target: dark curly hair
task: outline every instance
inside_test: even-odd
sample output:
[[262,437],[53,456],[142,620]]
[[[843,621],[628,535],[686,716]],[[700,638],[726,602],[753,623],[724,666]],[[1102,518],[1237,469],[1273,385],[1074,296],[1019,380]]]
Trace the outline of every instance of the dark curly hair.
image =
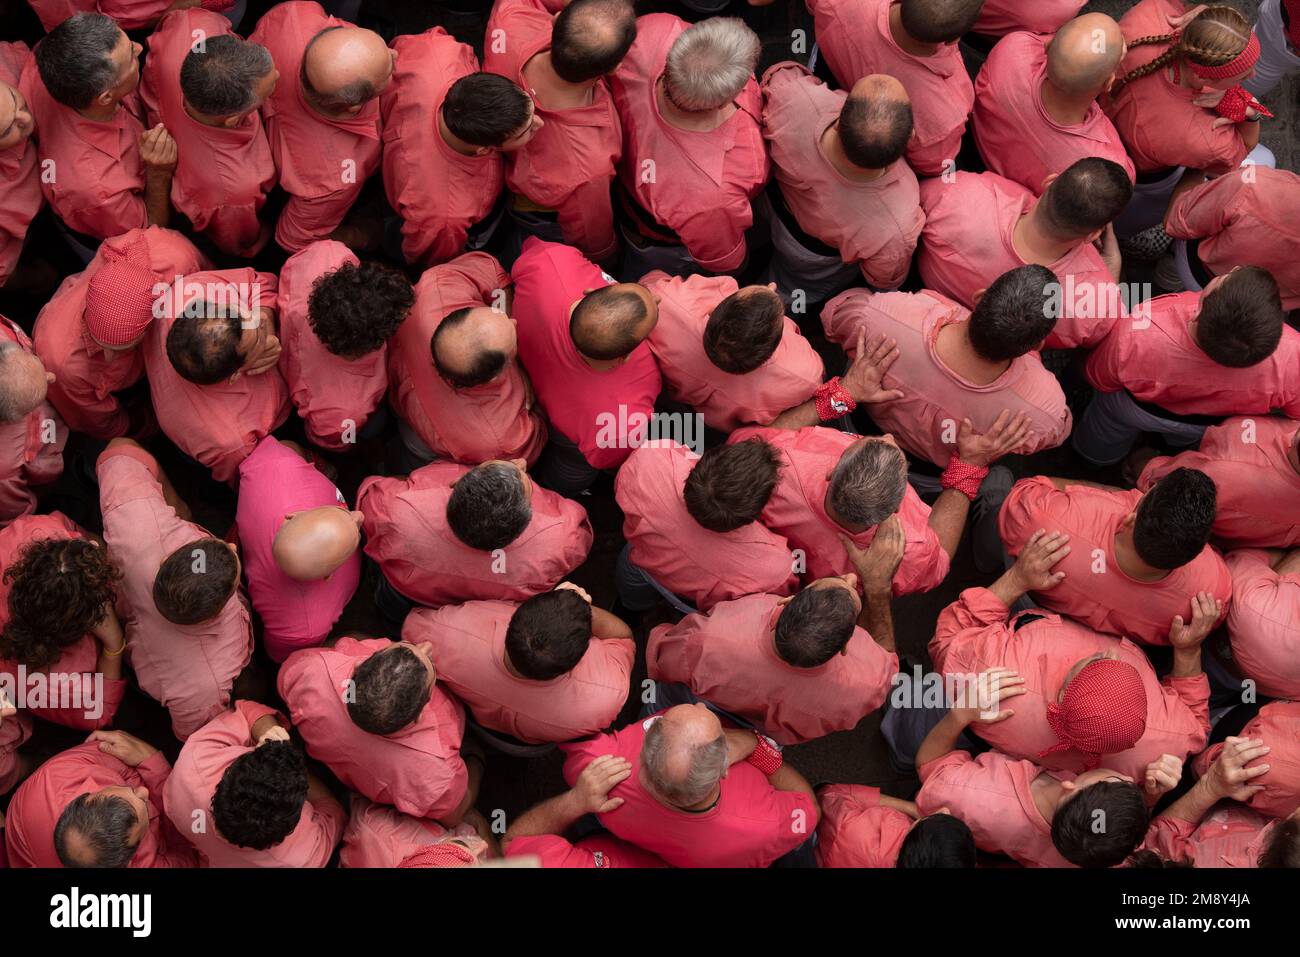
[[226,770],[215,791],[212,808],[215,824],[221,836],[236,846],[263,850],[281,843],[297,827],[306,800],[308,781],[305,757],[298,747],[287,741],[269,741],[236,759]]
[[308,321],[314,333],[331,353],[346,359],[358,359],[378,349],[395,334],[413,305],[414,293],[410,282],[400,272],[376,262],[362,262],[358,265],[347,263],[316,280],[308,300]]
[[8,599],[9,621],[0,635],[0,656],[15,661],[32,669],[45,668],[58,660],[66,649],[86,634],[103,616],[104,606],[115,599],[114,586],[122,575],[110,561],[106,549],[84,539],[39,539],[23,546],[17,561],[4,571],[4,581],[10,588]]

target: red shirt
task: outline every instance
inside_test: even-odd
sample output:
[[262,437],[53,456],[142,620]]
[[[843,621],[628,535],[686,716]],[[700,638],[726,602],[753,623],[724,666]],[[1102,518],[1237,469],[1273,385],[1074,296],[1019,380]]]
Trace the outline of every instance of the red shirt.
[[534,464],[547,440],[546,424],[532,398],[527,375],[518,361],[511,361],[496,379],[470,388],[455,388],[438,374],[431,357],[431,337],[445,317],[456,310],[500,303],[504,309],[505,291],[512,280],[492,255],[477,252],[465,254],[425,272],[416,286],[413,310],[388,344],[389,401],[400,418],[437,457],[474,465],[492,459],[522,458]]
[[1270,552],[1251,549],[1241,549],[1227,554],[1226,561],[1233,578],[1233,597],[1227,620],[1234,663],[1243,675],[1254,681],[1260,694],[1277,698],[1300,699],[1300,573],[1292,572],[1281,574],[1270,567]]
[[694,813],[665,806],[649,793],[639,781],[641,747],[648,727],[657,717],[635,722],[617,731],[560,747],[565,753],[564,778],[571,787],[583,769],[596,758],[607,753],[626,759],[632,766],[632,775],[613,789],[609,796],[624,798],[622,806],[598,817],[602,825],[615,835],[661,857],[673,867],[764,867],[805,842],[815,826],[818,812],[814,799],[804,792],[776,791],[757,768],[743,761],[732,765],[721,781],[718,802],[708,810]]
[[492,211],[502,187],[503,163],[499,150],[468,157],[454,150],[440,134],[439,119],[445,94],[458,79],[479,69],[472,48],[452,38],[439,26],[420,34],[397,36],[392,45],[398,54],[397,69],[379,101],[384,120],[383,178],[389,202],[402,219],[402,254],[409,264],[425,267],[450,260],[464,251],[469,229]]
[[468,706],[478,724],[529,743],[561,742],[595,734],[611,726],[626,701],[637,647],[632,639],[592,637],[583,658],[568,672],[546,681],[532,680],[512,674],[506,663],[506,632],[518,604],[500,601],[473,601],[436,609],[418,608],[405,619],[401,635],[405,641],[429,644],[439,681]]
[[[605,259],[616,251],[610,188],[622,150],[622,131],[608,83],[601,77],[592,88],[590,104],[554,111],[535,103],[536,113],[545,124],[522,148],[505,153],[507,187],[534,204],[555,211],[565,241],[596,261]],[[488,42],[484,45],[484,69],[505,76],[532,94],[523,70],[526,64],[537,55],[550,50],[554,15],[531,0],[497,0],[487,23]]]
[[1200,868],[1255,868],[1278,823],[1235,801],[1225,801],[1216,805],[1199,824],[1172,817],[1168,809],[1153,821],[1141,849],[1153,850],[1166,860],[1181,862]]
[[[1251,761],[1248,767],[1267,763],[1271,770],[1250,781],[1254,785],[1262,785],[1262,789],[1243,803],[1264,815],[1274,818],[1287,818],[1300,808],[1300,701],[1278,701],[1266,703],[1256,716],[1239,733],[1239,737],[1260,739],[1271,749],[1269,753]],[[1222,751],[1223,743],[1218,743],[1200,754],[1195,761],[1194,768],[1198,776],[1203,777]]]
[[28,4],[34,9],[47,33],[77,12],[98,12],[115,19],[122,30],[134,30],[152,26],[176,0],[28,0]]
[[515,284],[514,312],[518,327],[518,352],[552,428],[576,444],[589,464],[596,469],[616,469],[646,437],[661,383],[659,368],[647,342],[640,343],[617,368],[600,372],[588,365],[574,344],[569,331],[571,306],[582,298],[585,290],[611,285],[614,281],[574,248],[531,237],[524,244],[522,253],[511,271]]
[[655,91],[673,41],[690,25],[672,14],[658,13],[638,17],[636,41],[610,80],[624,130],[624,150],[619,172],[623,185],[660,224],[675,232],[697,263],[706,271],[725,272],[739,269],[746,257],[745,232],[754,223],[751,202],[767,181],[770,166],[761,131],[761,100],[757,84],[752,77],[734,101],[735,112],[717,128],[709,131],[688,131],[673,126],[660,114]]
[[1076,619],[1101,632],[1129,637],[1142,644],[1166,646],[1172,619],[1177,615],[1190,622],[1192,601],[1199,592],[1209,592],[1226,606],[1231,597],[1231,577],[1222,559],[1208,544],[1195,559],[1156,581],[1139,581],[1123,572],[1116,557],[1115,537],[1121,521],[1136,509],[1143,494],[1137,490],[1116,491],[1073,485],[1060,491],[1048,477],[1038,476],[1018,481],[1003,504],[998,524],[1005,547],[1015,557],[1038,528],[1069,534],[1071,551],[1054,569],[1065,572],[1065,579],[1045,592],[1034,592],[1035,599],[1043,606]]
[[594,538],[584,507],[574,501],[534,485],[531,503],[532,519],[519,537],[498,552],[479,551],[457,539],[447,522],[446,511],[454,483],[471,468],[447,462],[433,462],[404,478],[371,476],[358,489],[357,508],[364,514],[365,548],[392,586],[412,601],[432,607],[469,600],[520,601],[553,588],[586,559]]
[[339,855],[339,866],[346,868],[397,868],[411,855],[429,846],[454,842],[474,854],[479,863],[488,855],[488,845],[469,822],[463,822],[450,830],[433,820],[414,817],[382,804],[375,804],[354,793]]
[[296,0],[275,4],[258,23],[249,40],[269,48],[280,75],[274,93],[260,107],[280,184],[290,197],[278,220],[274,238],[282,248],[294,253],[314,241],[327,238],[341,224],[369,176],[379,168],[382,150],[380,109],[376,99],[365,104],[358,114],[344,118],[326,117],[308,105],[300,85],[301,62],[307,45],[314,36],[328,27],[352,25],[326,14],[318,3]]
[[[7,185],[0,195],[0,287],[7,282],[17,265],[29,225],[44,203],[38,172],[38,151],[36,137],[29,135],[26,139],[0,152],[0,176]],[[17,89],[22,71],[33,55],[24,42],[0,42],[0,81]]]
[[596,832],[573,844],[560,835],[536,835],[519,837],[512,840],[504,856],[508,858],[536,856],[542,868],[661,868],[669,866],[659,857],[605,832]]
[[260,115],[255,109],[233,128],[208,126],[193,118],[185,108],[180,82],[181,66],[194,45],[196,35],[213,37],[233,34],[228,18],[197,6],[167,14],[146,41],[148,47],[141,78],[140,93],[151,127],[161,121],[177,143],[178,163],[172,180],[171,197],[174,208],[188,218],[194,229],[204,233],[221,251],[237,257],[252,257],[271,236],[263,231],[258,215],[276,181],[276,169]]
[[387,638],[361,639],[342,637],[330,648],[302,648],[288,657],[279,671],[277,686],[310,756],[328,766],[344,785],[375,802],[394,805],[399,811],[418,817],[438,818],[454,811],[464,798],[469,774],[459,752],[466,724],[463,706],[438,683],[433,685],[428,702],[414,721],[389,735],[370,734],[353,723],[345,702],[355,668],[374,654],[393,646]]
[[[21,419],[11,422],[0,422],[0,529],[19,516],[33,513],[37,507],[36,496],[30,485],[47,485],[57,480],[63,470],[63,453],[69,434],[68,429],[47,399]],[[0,341],[13,341],[25,352],[33,352],[31,340],[16,324],[0,315]]]
[[973,31],[987,35],[1000,36],[1016,30],[1024,30],[1042,34],[1054,33],[1065,23],[1076,16],[1087,0],[1035,0],[1029,5],[1020,0],[985,0]]
[[834,784],[821,789],[818,796],[822,809],[822,817],[818,827],[819,842],[816,851],[819,866],[825,868],[896,868],[900,849],[914,822],[910,816],[898,809],[882,806],[880,788],[849,784]]
[[330,352],[313,331],[307,309],[314,282],[346,264],[357,265],[359,260],[344,244],[331,240],[318,241],[292,255],[280,271],[278,297],[279,335],[282,347],[279,366],[310,441],[319,447],[344,452],[356,447],[357,437],[383,399],[388,386],[386,344],[358,359],[347,359]]

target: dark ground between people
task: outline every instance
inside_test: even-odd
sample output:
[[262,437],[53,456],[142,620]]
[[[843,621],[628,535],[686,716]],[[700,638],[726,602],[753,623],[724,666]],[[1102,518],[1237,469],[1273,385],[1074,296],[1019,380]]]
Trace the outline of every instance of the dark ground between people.
[[[598,605],[623,616],[634,628],[641,651],[619,727],[641,708],[645,642],[651,626],[675,619],[665,604],[641,616],[627,613],[618,603],[612,574],[622,544],[622,515],[612,496],[612,479],[606,476],[581,500],[596,532],[591,554],[570,578],[588,591]],[[787,749],[787,758],[813,783],[844,782],[874,785],[898,797],[911,797],[919,783],[913,775],[894,770],[879,730],[879,712],[863,719],[855,729]],[[561,753],[556,751],[527,760],[491,752],[477,808],[490,818],[500,808],[510,820],[531,805],[564,789]],[[938,613],[965,588],[990,582],[975,570],[967,538],[940,589],[894,601],[896,640],[904,668],[930,665],[926,650]],[[367,0],[359,22],[388,37],[438,26],[480,49],[488,4],[466,0],[440,5],[403,0]],[[206,470],[183,458],[161,435],[146,443],[193,509],[195,521],[222,536],[234,525],[235,494],[229,487],[213,482]],[[67,448],[65,477],[42,494],[41,511],[61,510],[90,529],[101,531],[92,465],[99,446],[75,435]],[[792,37],[801,29],[811,46],[812,20],[799,0],[780,0],[767,8],[734,7],[764,39],[761,69],[783,59],[808,59],[792,53]],[[1297,107],[1297,80],[1292,76],[1264,102],[1277,116],[1264,124],[1263,140],[1277,155],[1278,167],[1296,171],[1300,158],[1300,111]],[[134,688],[121,708],[115,726],[149,740],[173,759],[178,751],[165,710]],[[1118,469],[1098,470],[1087,465],[1066,447],[1002,462],[1018,475],[1063,475],[1127,486]],[[390,470],[385,466],[386,443],[396,440],[392,421],[383,436],[360,445],[352,455],[325,455],[338,471],[338,484],[351,502],[362,478]],[[331,635],[399,637],[378,612],[371,597],[377,571],[368,561],[360,589]],[[258,644],[253,679],[241,682],[236,694],[282,706],[274,687],[275,668]],[[39,25],[22,0],[0,0],[5,38],[40,39]],[[1076,420],[1090,395],[1068,356],[1045,357],[1062,378]],[[40,722],[31,747],[46,756],[80,741],[81,735]],[[815,315],[797,318],[833,373],[843,369],[844,354],[825,340]],[[39,303],[0,303],[7,315],[30,330]],[[1134,3],[1129,0],[1095,0],[1084,9],[1119,16]],[[246,35],[271,2],[252,0],[240,31]],[[1150,266],[1126,262],[1126,282],[1151,282]],[[639,12],[667,11],[689,15],[674,3],[654,0],[637,4]],[[293,417],[276,435],[306,443],[301,424]],[[758,281],[766,261],[762,250],[756,252],[744,281]],[[1228,0],[1253,19],[1257,5],[1253,0]],[[963,45],[970,70],[977,70],[983,55]],[[51,258],[62,264],[67,259],[51,237]],[[1221,653],[1225,643],[1221,634],[1210,641]],[[915,272],[903,289],[919,289]],[[858,421],[861,431],[876,431],[868,420]],[[80,267],[68,264],[64,276]]]

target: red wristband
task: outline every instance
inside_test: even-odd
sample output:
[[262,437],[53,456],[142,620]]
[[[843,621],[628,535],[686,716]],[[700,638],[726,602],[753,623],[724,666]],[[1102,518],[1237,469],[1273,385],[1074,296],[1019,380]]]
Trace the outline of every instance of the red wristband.
[[1234,123],[1241,123],[1247,119],[1247,108],[1253,108],[1263,117],[1274,117],[1271,113],[1240,85],[1228,90],[1218,104],[1215,110],[1219,115],[1229,119]]
[[756,768],[768,778],[783,766],[783,757],[781,752],[769,738],[755,732],[757,740],[756,747],[746,760],[750,764]]
[[842,385],[838,375],[822,385],[815,391],[814,396],[818,416],[820,421],[830,421],[841,417],[853,411],[857,406],[857,402],[849,392]]
[[961,461],[954,452],[941,476],[941,488],[946,489],[954,489],[962,493],[969,499],[974,500],[977,496],[983,480],[989,472],[988,467],[969,464]]

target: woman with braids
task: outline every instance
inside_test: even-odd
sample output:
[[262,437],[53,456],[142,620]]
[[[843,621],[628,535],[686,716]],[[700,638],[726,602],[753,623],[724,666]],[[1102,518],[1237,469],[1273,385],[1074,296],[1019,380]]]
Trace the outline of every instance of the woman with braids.
[[1240,86],[1254,75],[1260,45],[1245,17],[1231,6],[1215,5],[1185,9],[1179,0],[1142,0],[1119,21],[1129,48],[1105,107],[1139,173],[1133,200],[1115,225],[1117,233],[1126,237],[1158,224],[1175,192],[1198,185],[1206,175],[1224,175],[1248,159],[1260,165],[1274,167],[1273,153],[1259,144],[1261,118],[1271,115]]

